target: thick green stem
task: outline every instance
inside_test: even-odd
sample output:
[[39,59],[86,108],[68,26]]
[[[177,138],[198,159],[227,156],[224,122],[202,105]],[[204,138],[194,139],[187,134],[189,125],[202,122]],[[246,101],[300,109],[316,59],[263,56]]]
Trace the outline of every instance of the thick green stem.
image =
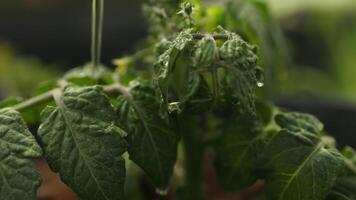
[[95,70],[100,64],[101,55],[102,37],[103,22],[104,4],[104,0],[93,0],[92,4],[92,28],[91,55],[93,74],[94,76]]
[[214,103],[215,105],[219,97],[219,83],[218,79],[219,81],[218,74],[216,64],[214,63],[211,70],[212,77],[213,91],[214,99]]
[[356,167],[350,160],[346,159],[344,159],[345,164],[347,169],[354,175],[356,175]]
[[214,57],[215,57],[211,67],[212,79],[213,89],[214,99],[214,103],[215,105],[218,100],[220,91],[219,90],[219,83],[218,70],[217,61],[219,58],[219,53],[216,42],[215,41],[213,37],[212,38],[213,43],[214,41],[215,46],[214,53]]
[[202,134],[199,128],[201,124],[201,120],[200,116],[185,116],[181,118],[184,119],[181,123],[182,127],[181,132],[184,145],[185,165],[185,179],[186,183],[184,188],[184,199],[189,200],[203,200],[203,165],[205,146],[202,140]]

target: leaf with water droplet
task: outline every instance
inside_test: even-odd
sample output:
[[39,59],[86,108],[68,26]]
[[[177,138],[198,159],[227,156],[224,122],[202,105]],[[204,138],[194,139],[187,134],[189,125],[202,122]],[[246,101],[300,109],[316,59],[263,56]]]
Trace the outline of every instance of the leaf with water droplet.
[[254,116],[256,112],[255,105],[255,92],[258,82],[256,75],[257,63],[257,57],[254,51],[254,47],[243,40],[241,37],[234,33],[223,30],[224,33],[228,35],[228,40],[224,42],[219,51],[220,57],[224,65],[226,72],[222,80],[221,85],[224,92],[224,96],[227,101],[234,105],[238,105],[242,112],[250,116]]

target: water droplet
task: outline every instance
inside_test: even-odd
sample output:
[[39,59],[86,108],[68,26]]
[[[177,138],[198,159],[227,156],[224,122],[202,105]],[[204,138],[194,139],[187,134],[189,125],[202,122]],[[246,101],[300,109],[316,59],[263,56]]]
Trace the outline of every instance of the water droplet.
[[264,76],[263,69],[261,67],[257,66],[256,69],[256,75],[257,83],[257,87],[261,87],[260,88],[264,86]]
[[157,188],[156,191],[157,194],[161,196],[166,196],[168,193],[168,189],[161,189]]
[[164,66],[168,66],[169,65],[169,61],[165,61],[163,64]]
[[168,108],[168,112],[171,113],[179,113],[177,114],[181,113],[181,111],[180,102],[171,102],[173,103],[169,103]]
[[257,82],[257,86],[259,87],[263,87],[264,85],[264,83],[262,82]]

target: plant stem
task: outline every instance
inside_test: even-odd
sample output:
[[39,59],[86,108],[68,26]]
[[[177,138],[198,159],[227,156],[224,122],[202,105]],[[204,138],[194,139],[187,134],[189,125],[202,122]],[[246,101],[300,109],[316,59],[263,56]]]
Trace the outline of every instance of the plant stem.
[[[61,88],[56,88],[54,89],[49,91],[38,96],[36,96],[18,104],[11,107],[11,108],[16,110],[20,112],[26,111],[28,109],[32,107],[37,106],[50,101],[54,99],[53,95],[59,91],[61,91]],[[115,83],[115,84],[103,86],[103,90],[105,94],[111,95],[115,95],[119,93],[124,95],[128,95],[130,90],[131,89],[127,87],[117,83]]]
[[55,89],[48,92],[44,93],[40,95],[27,100],[16,105],[12,106],[12,108],[18,111],[23,111],[27,109],[28,108],[36,106],[49,101],[53,98],[53,94],[55,90]]
[[119,93],[126,96],[129,95],[130,89],[131,88],[122,85],[118,83],[115,83],[115,84],[104,86],[103,89],[104,92],[109,95],[115,95]]
[[348,159],[344,159],[344,161],[346,165],[347,168],[355,175],[356,175],[356,168],[354,164],[349,160]]
[[[214,43],[215,48],[214,51],[214,60],[211,66],[212,81],[213,85],[214,103],[215,105],[217,101],[218,100],[220,91],[219,90],[219,83],[218,70],[217,61],[219,58],[219,50],[217,49],[217,45],[215,40],[212,38],[212,40]],[[210,37],[214,37],[212,36]]]
[[190,116],[186,115],[188,116],[181,117],[181,130],[182,138],[184,146],[185,164],[185,179],[186,183],[184,191],[184,199],[189,200],[203,200],[203,160],[204,156],[205,146],[202,140],[202,135],[201,130],[199,130],[200,125],[202,120],[201,120],[200,116]]
[[93,0],[92,3],[92,31],[91,52],[91,59],[93,71],[93,76],[95,72],[95,70],[100,64],[101,55],[102,37],[103,22],[104,4],[104,0]]
[[218,76],[217,67],[216,68],[214,63],[213,66],[213,68],[211,70],[212,77],[213,87],[214,103],[215,105],[219,97],[219,85],[218,80],[219,80]]

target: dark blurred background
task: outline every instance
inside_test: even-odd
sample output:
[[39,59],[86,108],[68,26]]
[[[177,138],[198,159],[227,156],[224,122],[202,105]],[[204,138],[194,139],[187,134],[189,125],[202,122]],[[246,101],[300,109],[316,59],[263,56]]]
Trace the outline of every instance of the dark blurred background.
[[[62,0],[2,0],[0,3],[0,38],[11,43],[24,54],[30,54],[40,57],[44,62],[49,63],[55,62],[67,67],[80,65],[89,60],[90,50],[90,39],[91,1],[85,0],[66,1]],[[127,51],[139,40],[145,36],[145,22],[141,14],[141,1],[137,0],[122,1],[109,0],[105,2],[105,15],[103,45],[103,59],[107,62]]]

